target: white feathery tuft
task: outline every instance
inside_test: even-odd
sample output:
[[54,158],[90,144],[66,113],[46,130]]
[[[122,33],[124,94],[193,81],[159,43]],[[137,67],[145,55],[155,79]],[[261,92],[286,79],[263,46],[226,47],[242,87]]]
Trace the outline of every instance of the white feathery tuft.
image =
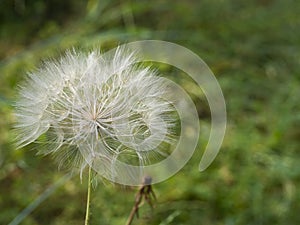
[[[148,67],[137,66],[135,57],[133,53],[128,53],[123,49],[118,49],[112,58],[105,57],[96,50],[87,54],[69,51],[60,60],[46,62],[41,69],[29,74],[26,81],[19,91],[20,97],[16,104],[16,118],[17,144],[19,148],[36,141],[42,134],[46,135],[46,148],[42,148],[39,153],[44,154],[54,153],[62,166],[68,164],[83,169],[87,164],[102,163],[101,168],[105,170],[113,168],[113,162],[118,159],[123,160],[123,155],[135,155],[139,164],[146,164],[151,150],[161,155],[166,154],[158,148],[160,143],[169,143],[173,141],[172,130],[175,120],[171,115],[174,110],[171,103],[166,101],[164,97],[167,93],[167,86],[163,79],[158,76],[156,72]],[[128,162],[132,161],[129,157]]]

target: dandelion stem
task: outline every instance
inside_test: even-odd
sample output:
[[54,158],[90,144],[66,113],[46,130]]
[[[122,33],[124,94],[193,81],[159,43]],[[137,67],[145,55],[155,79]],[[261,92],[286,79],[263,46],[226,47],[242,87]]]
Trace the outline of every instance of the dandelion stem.
[[88,225],[89,223],[90,206],[90,202],[91,186],[91,166],[89,166],[88,177],[88,188],[87,199],[86,210],[85,221],[85,225]]

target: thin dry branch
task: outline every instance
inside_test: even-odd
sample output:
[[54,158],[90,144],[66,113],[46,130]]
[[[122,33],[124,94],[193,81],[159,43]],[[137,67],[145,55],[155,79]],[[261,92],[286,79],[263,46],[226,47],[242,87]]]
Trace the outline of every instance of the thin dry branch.
[[144,179],[143,183],[138,192],[135,198],[135,203],[132,209],[128,219],[126,225],[131,225],[132,222],[135,215],[136,215],[138,219],[139,217],[138,211],[143,199],[149,204],[152,209],[153,207],[152,199],[156,200],[156,197],[151,185],[152,179],[150,176],[146,176]]

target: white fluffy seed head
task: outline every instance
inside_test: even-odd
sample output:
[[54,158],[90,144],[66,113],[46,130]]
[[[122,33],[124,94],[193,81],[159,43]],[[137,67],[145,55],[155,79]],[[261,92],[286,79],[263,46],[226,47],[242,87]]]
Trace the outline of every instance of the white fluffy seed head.
[[112,58],[108,58],[96,51],[87,54],[70,51],[58,61],[45,62],[43,68],[29,74],[26,81],[19,91],[20,97],[16,104],[16,119],[17,143],[18,147],[22,147],[36,141],[41,135],[45,135],[46,148],[41,148],[39,153],[44,154],[53,153],[63,166],[67,164],[83,169],[87,164],[102,163],[103,170],[111,169],[115,160],[122,160],[127,163],[133,160],[129,157],[136,158],[139,164],[146,164],[153,152],[159,155],[166,154],[159,148],[162,144],[172,142],[172,129],[174,121],[172,104],[165,99],[167,92],[167,86],[163,79],[157,76],[156,72],[147,67],[142,67],[135,64],[136,60],[133,53],[128,54],[124,49],[118,49]]

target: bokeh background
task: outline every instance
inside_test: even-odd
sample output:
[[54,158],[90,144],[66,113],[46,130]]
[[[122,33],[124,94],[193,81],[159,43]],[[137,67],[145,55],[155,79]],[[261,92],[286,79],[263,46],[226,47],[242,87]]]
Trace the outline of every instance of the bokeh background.
[[[198,165],[208,137],[210,125],[210,112],[205,98],[197,89],[194,83],[179,71],[166,65],[159,67],[161,71],[171,77],[182,77],[177,81],[188,90],[198,108],[202,132],[197,152],[185,167],[171,179],[153,186],[158,198],[153,211],[146,203],[140,210],[140,218],[134,220],[133,224],[186,225],[279,224],[300,224],[300,128],[300,13],[300,0],[252,0],[248,1],[232,0],[149,0],[111,0],[75,0],[0,0],[0,189],[0,224],[8,224],[19,215],[22,210],[39,198],[47,198],[37,205],[36,209],[22,220],[20,224],[29,225],[46,224],[57,225],[62,224],[75,225],[83,224],[85,212],[86,188],[86,172],[82,181],[77,175],[70,179],[60,180],[67,172],[63,170],[59,170],[51,157],[37,156],[31,145],[17,151],[13,144],[13,135],[11,128],[14,120],[12,103],[15,99],[17,85],[25,78],[26,71],[30,71],[41,64],[43,59],[56,58],[67,49],[73,47],[85,50],[101,47],[103,51],[113,48],[119,44],[141,39],[156,39],[174,42],[190,49],[200,56],[214,72],[223,90],[227,105],[228,119],[227,131],[221,151],[211,166],[201,174],[198,170]],[[100,181],[92,193],[91,216],[90,224],[124,225],[133,204],[136,188],[121,187]]]

